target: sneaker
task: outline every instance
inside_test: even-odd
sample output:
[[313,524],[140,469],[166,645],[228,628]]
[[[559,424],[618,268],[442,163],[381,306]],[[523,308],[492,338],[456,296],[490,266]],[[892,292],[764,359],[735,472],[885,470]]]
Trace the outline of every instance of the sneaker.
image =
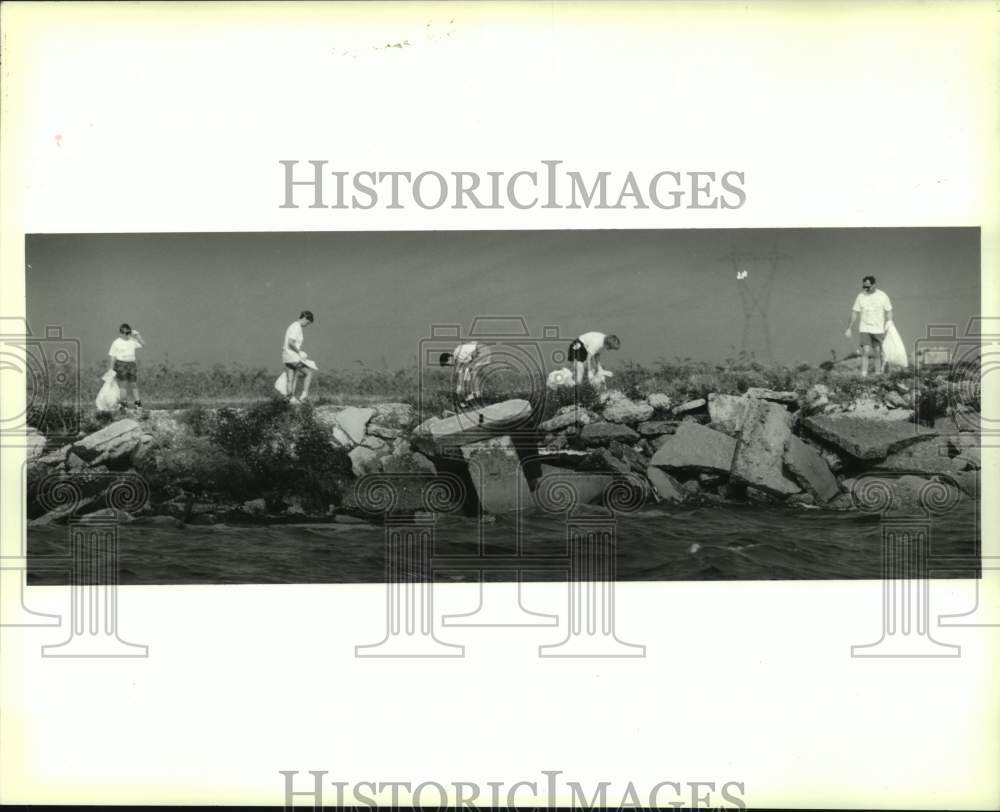
[[141,402],[140,400],[136,400],[135,402],[134,400],[134,407],[137,409],[141,409]]

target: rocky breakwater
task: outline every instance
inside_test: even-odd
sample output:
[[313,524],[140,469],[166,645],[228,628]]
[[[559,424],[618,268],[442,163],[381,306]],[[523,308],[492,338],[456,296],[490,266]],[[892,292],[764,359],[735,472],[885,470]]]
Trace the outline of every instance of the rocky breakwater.
[[573,504],[608,503],[613,487],[627,486],[634,503],[699,504],[744,503],[843,510],[866,507],[856,491],[873,478],[884,481],[892,496],[892,510],[917,510],[921,490],[933,486],[959,501],[978,498],[981,460],[976,421],[920,423],[907,405],[866,396],[838,404],[821,385],[800,392],[763,389],[672,399],[661,392],[634,398],[613,390],[588,403],[570,403],[540,420],[538,405],[516,398],[458,414],[420,419],[411,404],[329,405],[297,409],[275,401],[246,409],[150,411],[116,420],[60,446],[31,431],[28,467],[28,519],[38,526],[87,516],[184,524],[381,520],[389,512],[454,511],[475,515],[563,509],[553,495],[571,493]]
[[937,421],[936,427],[918,424],[916,412],[900,398],[876,398],[868,393],[849,401],[835,402],[826,386],[820,385],[799,392],[752,388],[742,394],[710,393],[706,398],[687,398],[674,405],[663,393],[635,399],[618,392],[606,393],[601,404],[589,409],[570,405],[540,427],[547,432],[541,452],[553,458],[547,473],[570,470],[578,477],[580,494],[601,498],[592,478],[643,475],[650,500],[669,503],[710,504],[741,502],[835,510],[866,509],[864,486],[877,479],[892,495],[888,511],[917,511],[921,505],[917,495],[931,487],[954,503],[979,496],[980,462],[978,435],[962,429],[979,423]]

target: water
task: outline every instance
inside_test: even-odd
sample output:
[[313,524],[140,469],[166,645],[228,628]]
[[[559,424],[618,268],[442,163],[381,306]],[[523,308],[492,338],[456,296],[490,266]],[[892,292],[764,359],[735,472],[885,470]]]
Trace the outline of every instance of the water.
[[[848,512],[798,511],[755,505],[653,508],[617,519],[617,580],[629,581],[694,580],[827,579],[881,578],[882,523],[878,517]],[[256,527],[234,526],[177,527],[142,519],[119,527],[119,576],[121,584],[348,583],[385,581],[384,527],[352,524],[320,524]],[[469,561],[480,554],[479,529],[486,557],[516,555],[519,524],[523,542],[523,581],[566,580],[566,523],[556,516],[501,517],[481,527],[474,518],[440,517],[435,533],[435,581],[478,580],[478,566],[490,570],[490,561]],[[948,567],[932,570],[931,577],[977,577],[979,570],[975,503],[969,502],[931,524],[931,556],[951,557]],[[66,583],[67,571],[49,560],[69,554],[67,527],[31,528],[28,534],[29,584]],[[491,578],[510,580],[509,559],[506,567]]]

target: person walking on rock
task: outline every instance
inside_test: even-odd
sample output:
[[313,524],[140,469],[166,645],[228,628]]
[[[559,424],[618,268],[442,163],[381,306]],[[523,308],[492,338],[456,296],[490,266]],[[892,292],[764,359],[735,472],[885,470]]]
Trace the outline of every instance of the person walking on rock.
[[490,362],[490,350],[487,345],[477,342],[467,342],[457,346],[452,353],[442,353],[439,358],[439,362],[442,367],[455,366],[454,380],[456,401],[461,406],[472,406],[482,402],[482,383],[485,368]]
[[[300,404],[308,398],[310,385],[315,365],[310,361],[302,348],[304,340],[303,329],[313,323],[314,319],[313,312],[304,309],[300,314],[299,318],[291,323],[286,330],[282,347],[282,358],[284,365],[287,384],[286,389],[288,400],[294,404]],[[298,379],[303,379],[302,391],[299,397],[294,396]]]
[[858,294],[852,307],[851,320],[845,332],[847,338],[851,338],[851,331],[858,320],[859,346],[861,354],[861,377],[867,377],[869,355],[874,354],[874,370],[876,375],[885,372],[885,362],[883,347],[887,326],[892,320],[892,306],[889,296],[883,291],[876,288],[875,276],[868,275],[862,279],[862,291]]
[[568,360],[574,364],[575,381],[578,386],[583,382],[586,373],[586,379],[596,385],[601,385],[608,374],[600,365],[600,355],[603,350],[619,350],[621,345],[620,339],[615,335],[607,335],[601,332],[591,331],[581,335],[570,344],[568,355]]
[[120,409],[125,410],[128,397],[127,393],[131,390],[135,408],[141,408],[141,402],[137,379],[136,349],[144,347],[144,343],[139,331],[132,329],[128,323],[122,323],[119,329],[119,335],[111,344],[108,352],[109,360],[109,372],[113,371],[122,391],[122,396],[119,405]]

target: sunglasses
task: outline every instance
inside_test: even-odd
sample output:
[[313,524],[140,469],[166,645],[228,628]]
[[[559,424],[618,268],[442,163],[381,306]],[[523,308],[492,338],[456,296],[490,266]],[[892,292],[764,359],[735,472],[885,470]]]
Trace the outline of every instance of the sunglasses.
[[865,290],[869,290],[873,287],[870,285],[866,285],[868,284],[864,285],[861,287]]

